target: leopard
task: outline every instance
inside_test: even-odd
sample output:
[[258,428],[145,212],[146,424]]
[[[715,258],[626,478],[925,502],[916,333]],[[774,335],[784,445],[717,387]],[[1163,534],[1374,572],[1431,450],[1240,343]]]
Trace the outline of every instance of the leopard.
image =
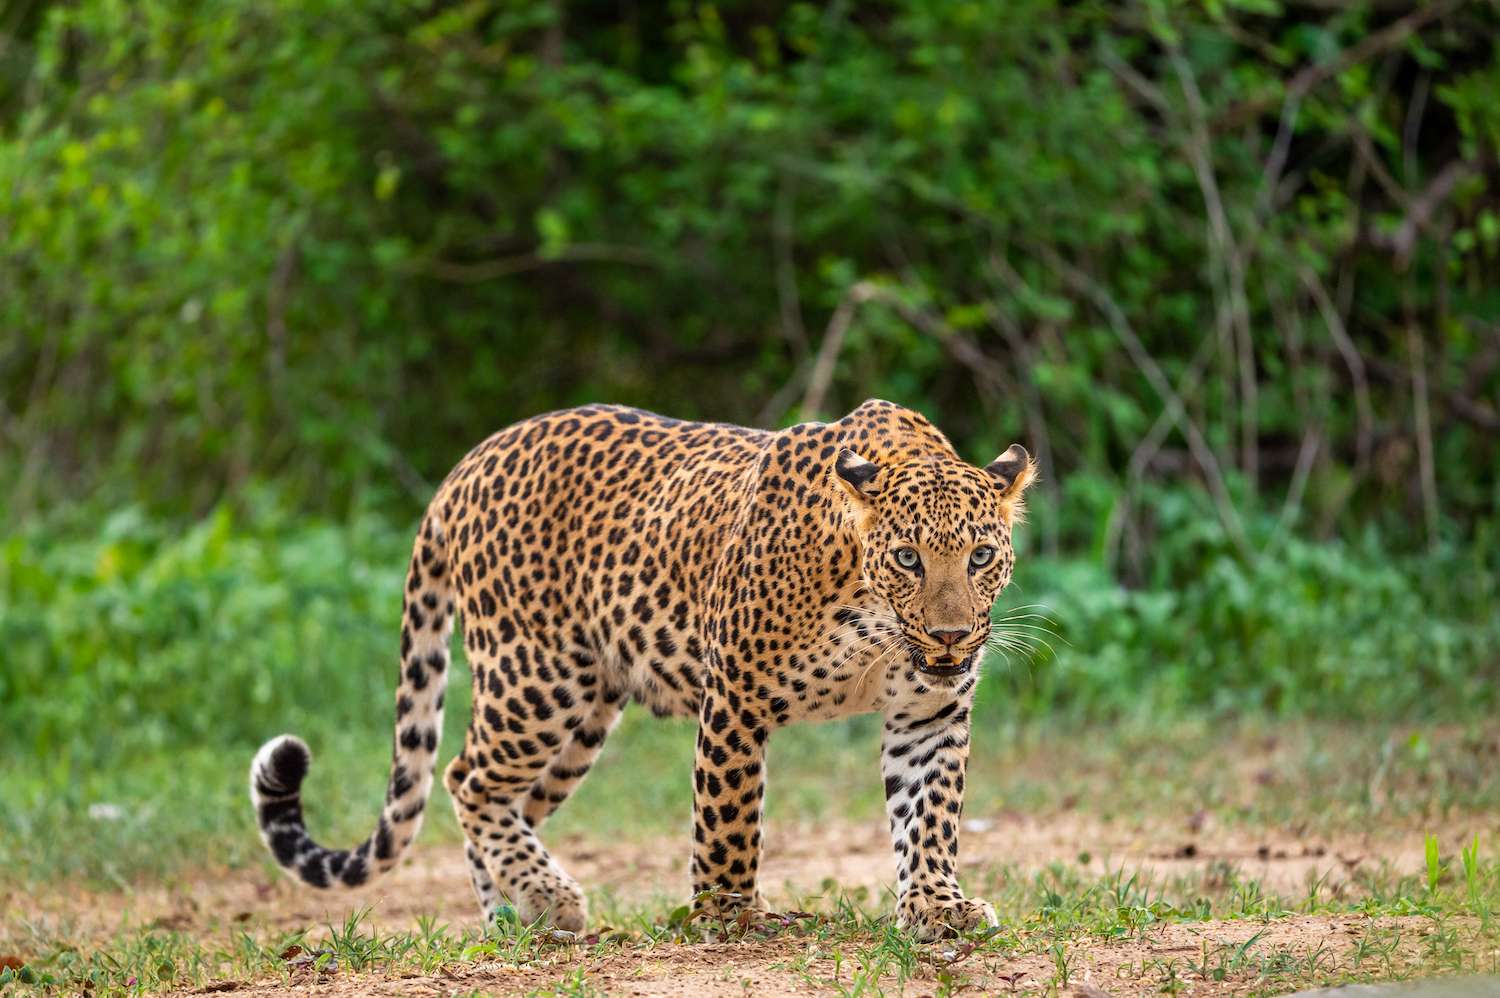
[[1037,467],[1024,446],[1014,443],[986,466],[967,464],[931,421],[914,409],[873,398],[833,422],[801,422],[779,431],[674,419],[626,406],[594,404],[537,415],[502,429],[466,454],[441,483],[419,524],[404,587],[392,762],[383,805],[372,835],[351,850],[324,847],[306,829],[301,788],[312,761],[308,744],[291,734],[270,739],[253,757],[249,786],[261,836],[279,867],[313,889],[355,888],[393,869],[419,832],[435,777],[455,615],[472,679],[472,713],[463,746],[444,771],[481,917],[508,916],[577,934],[587,925],[586,895],[539,838],[540,828],[587,775],[628,702],[659,716],[696,718],[690,872],[696,910],[735,915],[768,908],[759,881],[769,737],[785,725],[872,713],[881,714],[880,767],[895,863],[895,922],[923,941],[997,925],[993,906],[960,890],[958,854],[973,706],[997,600],[1015,569],[1012,536]]

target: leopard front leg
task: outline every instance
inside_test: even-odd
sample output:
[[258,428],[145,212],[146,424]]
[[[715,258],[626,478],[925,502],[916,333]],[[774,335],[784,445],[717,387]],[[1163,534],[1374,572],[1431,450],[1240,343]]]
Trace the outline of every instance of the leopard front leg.
[[966,705],[955,701],[933,713],[915,716],[901,711],[886,717],[882,745],[882,769],[889,821],[898,869],[897,910],[898,924],[913,931],[920,940],[932,940],[998,923],[992,905],[982,900],[965,898],[957,882],[958,838],[969,744],[969,713]]
[[756,886],[762,845],[761,825],[765,780],[765,745],[770,729],[767,720],[719,681],[709,680],[701,709],[694,770],[694,845],[692,865],[693,890],[699,910],[720,915],[749,906],[765,907]]

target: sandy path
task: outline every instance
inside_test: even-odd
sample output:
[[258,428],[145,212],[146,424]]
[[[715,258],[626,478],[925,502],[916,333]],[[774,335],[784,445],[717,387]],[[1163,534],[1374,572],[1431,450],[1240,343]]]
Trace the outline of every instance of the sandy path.
[[[1121,868],[1162,880],[1199,875],[1217,863],[1233,863],[1243,878],[1259,878],[1266,891],[1300,897],[1311,877],[1322,877],[1329,887],[1349,881],[1359,869],[1385,862],[1404,872],[1416,872],[1422,864],[1422,840],[1410,832],[1394,838],[1370,834],[1300,839],[1284,832],[1209,828],[1194,830],[1102,821],[1074,813],[1044,816],[1012,815],[964,821],[962,856],[965,879],[974,884],[1011,867],[1025,874],[1059,862],[1097,873]],[[220,921],[253,921],[260,925],[290,928],[341,920],[351,912],[368,905],[377,924],[404,927],[424,913],[460,926],[477,918],[460,847],[451,843],[419,844],[389,877],[358,890],[331,894],[308,889],[261,867],[142,887],[127,894],[0,895],[6,917],[69,924],[71,931],[91,937],[119,926],[157,921],[174,928],[211,928]],[[829,879],[848,892],[863,887],[877,895],[890,887],[893,863],[883,821],[811,825],[773,824],[768,830],[762,884],[773,902],[785,905],[823,893]],[[687,838],[600,844],[575,836],[552,844],[554,852],[588,891],[609,893],[623,904],[679,902],[687,893]],[[1450,829],[1445,845],[1466,842],[1471,828]]]
[[[1422,841],[1411,833],[1393,839],[1367,835],[1300,839],[1285,833],[1206,828],[1197,831],[1101,821],[1074,812],[1048,816],[1014,815],[964,821],[962,853],[964,876],[972,886],[1015,872],[1025,875],[1059,862],[1097,874],[1121,868],[1163,881],[1201,875],[1216,864],[1234,863],[1242,878],[1258,878],[1266,891],[1300,898],[1311,878],[1322,877],[1328,889],[1349,881],[1361,868],[1385,862],[1404,872],[1416,872],[1422,864]],[[460,927],[478,921],[460,846],[451,843],[419,844],[389,877],[356,891],[322,894],[262,868],[230,871],[139,888],[127,894],[95,894],[75,891],[44,895],[0,894],[0,909],[9,921],[24,919],[78,937],[97,937],[121,926],[156,923],[168,928],[206,930],[237,923],[291,929],[342,921],[348,914],[368,905],[374,924],[407,929],[420,914]],[[812,825],[772,824],[768,830],[762,885],[773,903],[787,907],[825,894],[829,879],[845,892],[865,888],[876,900],[890,889],[893,861],[882,821]],[[688,893],[686,838],[601,845],[575,836],[553,844],[554,853],[594,897],[596,912],[607,908],[611,896],[622,905],[678,904]],[[1453,843],[1463,842],[1471,831],[1466,826],[1450,832]]]
[[[451,843],[421,844],[387,879],[357,891],[331,895],[307,889],[264,867],[201,876],[117,894],[67,892],[35,896],[14,891],[0,898],[0,936],[20,936],[23,922],[79,945],[126,927],[152,926],[214,936],[239,928],[275,932],[341,923],[348,914],[368,905],[372,924],[408,930],[424,914],[460,929],[478,925],[460,847]],[[1200,879],[1225,863],[1291,900],[1303,896],[1310,878],[1323,878],[1326,890],[1348,883],[1364,867],[1386,863],[1405,873],[1421,869],[1420,836],[1347,835],[1333,840],[1238,828],[1173,828],[1094,818],[1070,812],[1043,816],[1009,814],[964,822],[964,877],[978,889],[1062,863],[1096,874],[1119,869],[1166,884],[1179,877]],[[850,975],[809,939],[791,933],[765,940],[616,952],[588,964],[589,979],[612,994],[766,994],[823,992]],[[883,822],[804,824],[772,823],[768,833],[763,882],[773,905],[816,908],[830,880],[846,891],[867,890],[873,905],[889,890],[892,861]],[[1107,982],[1107,994],[1149,993],[1160,987],[1160,966],[1201,956],[1207,946],[1238,944],[1264,929],[1259,945],[1328,946],[1335,959],[1352,935],[1343,924],[1367,920],[1319,917],[1283,920],[1270,925],[1231,923],[1163,926],[1149,938],[1079,949],[1076,980]],[[594,896],[595,924],[606,921],[612,906],[652,905],[663,913],[686,897],[686,835],[681,838],[602,845],[576,836],[554,843],[554,851]],[[523,967],[470,963],[434,975],[396,979],[346,974],[328,980],[295,975],[289,985],[234,982],[235,990],[256,994],[448,994],[479,989],[504,993],[547,985],[577,968],[576,951],[560,948],[551,963]],[[962,968],[989,988],[1025,991],[1054,974],[1052,959],[1029,955],[981,966],[971,959]],[[930,994],[943,961],[939,955],[907,986],[907,994]],[[1449,829],[1455,843],[1476,829]],[[1234,993],[1229,982],[1203,993]],[[1415,946],[1420,926],[1412,925],[1408,937]]]
[[[1169,993],[1222,996],[1268,993],[1267,983],[1254,972],[1233,972],[1219,980],[1194,968],[1222,965],[1245,943],[1281,959],[1318,959],[1326,973],[1348,965],[1356,939],[1373,931],[1401,941],[1389,954],[1396,969],[1411,965],[1426,939],[1428,920],[1418,918],[1292,917],[1266,924],[1257,921],[1159,925],[1141,937],[1111,942],[1087,941],[1068,946],[1069,983],[1054,989],[1055,965],[1052,955],[972,956],[934,946],[904,983],[893,970],[880,978],[885,993],[927,997],[958,976],[957,994],[1062,994],[1085,998],[1121,998]],[[237,996],[372,995],[453,996],[473,993],[518,994],[567,982],[574,970],[586,968],[588,984],[607,994],[667,998],[870,993],[858,989],[852,959],[836,963],[825,949],[803,937],[785,935],[772,939],[666,946],[654,951],[625,951],[587,960],[564,949],[549,964],[521,966],[478,962],[431,975],[411,974],[395,978],[364,974],[315,976],[295,973],[290,981],[228,988]]]

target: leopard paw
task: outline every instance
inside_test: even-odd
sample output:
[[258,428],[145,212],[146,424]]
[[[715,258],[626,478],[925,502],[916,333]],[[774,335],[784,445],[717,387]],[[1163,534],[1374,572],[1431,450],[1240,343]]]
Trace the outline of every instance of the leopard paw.
[[993,906],[988,901],[958,897],[943,898],[914,895],[906,898],[898,905],[898,926],[913,932],[920,941],[931,941],[999,925]]
[[711,889],[698,892],[693,901],[693,909],[696,914],[717,918],[734,917],[747,910],[754,912],[769,912],[770,908],[763,894],[757,889],[751,894],[723,889]]
[[569,881],[533,886],[521,891],[514,908],[515,918],[522,924],[541,924],[575,933],[583,931],[587,923],[587,904],[578,885]]

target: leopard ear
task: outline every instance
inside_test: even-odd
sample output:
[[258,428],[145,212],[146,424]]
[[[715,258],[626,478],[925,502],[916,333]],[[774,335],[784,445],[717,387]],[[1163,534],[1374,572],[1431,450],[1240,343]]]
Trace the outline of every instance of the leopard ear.
[[851,449],[843,447],[838,453],[835,464],[835,472],[841,484],[852,497],[858,500],[869,500],[880,492],[875,480],[881,470],[880,466],[866,459]]
[[1026,449],[1019,444],[1012,444],[1006,451],[985,467],[985,471],[996,482],[1007,505],[1014,505],[1021,500],[1026,489],[1035,477],[1036,467]]

